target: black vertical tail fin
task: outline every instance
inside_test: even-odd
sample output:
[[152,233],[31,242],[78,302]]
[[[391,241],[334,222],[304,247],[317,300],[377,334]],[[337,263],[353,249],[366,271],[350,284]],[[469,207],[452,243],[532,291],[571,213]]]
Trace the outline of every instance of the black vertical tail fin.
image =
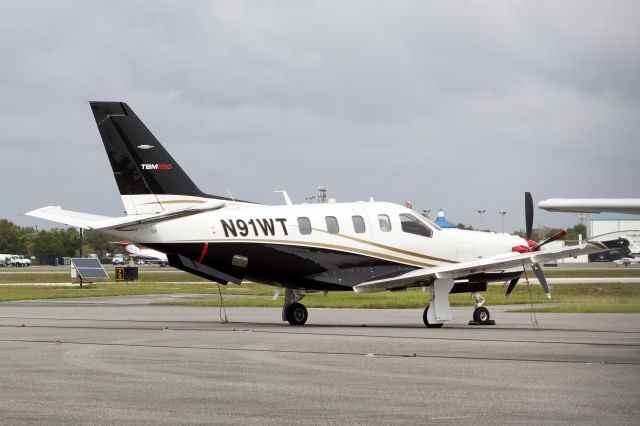
[[127,214],[152,213],[183,208],[204,202],[208,199],[216,199],[231,200],[228,198],[205,194],[201,191],[130,108],[125,102],[89,102],[116,180]]

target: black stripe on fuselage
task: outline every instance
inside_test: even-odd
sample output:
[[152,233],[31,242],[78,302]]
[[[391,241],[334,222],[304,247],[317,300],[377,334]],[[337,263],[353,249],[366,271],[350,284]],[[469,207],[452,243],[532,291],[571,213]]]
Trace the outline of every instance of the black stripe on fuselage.
[[[253,281],[278,284],[286,287],[303,288],[314,290],[351,290],[357,284],[375,279],[389,278],[416,269],[416,267],[373,257],[331,249],[305,246],[278,244],[237,242],[218,242],[209,244],[201,263],[234,276]],[[167,254],[179,254],[198,261],[203,253],[204,243],[189,243],[144,243],[144,245]],[[247,267],[239,267],[232,264],[234,255],[248,258]]]
[[[205,251],[201,264],[241,279],[293,288],[304,288],[310,290],[351,291],[354,286],[368,281],[391,278],[416,269],[419,267],[335,249],[309,246],[238,241],[209,243],[206,252],[204,248],[205,242],[173,243],[142,243],[146,246],[168,254],[179,254],[197,262]],[[521,271],[477,273],[457,279],[462,286],[464,282],[472,284],[503,281],[510,280],[520,275]],[[246,267],[239,267],[232,264],[234,255],[247,258]],[[484,291],[480,289],[471,291]]]

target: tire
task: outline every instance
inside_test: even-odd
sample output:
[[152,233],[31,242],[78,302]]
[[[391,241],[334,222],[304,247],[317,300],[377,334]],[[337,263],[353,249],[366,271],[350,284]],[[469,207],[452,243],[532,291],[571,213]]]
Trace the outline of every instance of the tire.
[[439,328],[443,326],[443,323],[433,323],[433,324],[428,322],[427,314],[429,307],[429,305],[427,305],[423,312],[423,321],[426,327],[429,328]]
[[292,303],[286,310],[286,318],[289,323],[294,326],[304,325],[308,318],[308,312],[305,306],[299,303]]
[[473,314],[473,318],[475,322],[481,325],[487,325],[489,322],[490,318],[490,314],[488,309],[484,307],[479,307],[474,310]]

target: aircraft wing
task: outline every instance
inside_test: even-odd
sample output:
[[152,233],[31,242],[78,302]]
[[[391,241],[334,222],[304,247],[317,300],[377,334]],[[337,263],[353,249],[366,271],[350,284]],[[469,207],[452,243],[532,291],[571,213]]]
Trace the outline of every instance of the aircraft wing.
[[538,207],[547,211],[560,212],[583,212],[587,213],[614,212],[628,214],[640,214],[640,199],[575,199],[553,198],[538,202]]
[[86,229],[117,229],[124,228],[141,224],[160,222],[219,209],[225,206],[225,202],[218,200],[212,200],[212,201],[192,207],[168,212],[154,213],[138,215],[129,215],[121,217],[113,217],[103,216],[67,210],[63,210],[60,206],[49,206],[45,207],[25,213],[26,215]]
[[431,284],[434,280],[442,278],[459,279],[473,274],[485,272],[498,272],[535,263],[543,263],[559,259],[627,247],[630,243],[625,238],[603,242],[597,241],[590,241],[584,244],[556,249],[525,253],[506,253],[488,258],[429,268],[419,269],[391,278],[365,282],[354,287],[354,291],[358,293],[376,292],[387,290],[401,289]]

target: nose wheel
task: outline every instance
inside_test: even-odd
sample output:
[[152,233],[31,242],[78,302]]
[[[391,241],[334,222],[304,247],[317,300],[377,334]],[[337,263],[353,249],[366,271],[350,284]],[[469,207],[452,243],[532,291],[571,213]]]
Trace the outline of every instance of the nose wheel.
[[475,308],[473,314],[473,321],[470,322],[469,325],[495,325],[495,321],[490,319],[490,313],[488,309],[483,306],[485,302],[485,298],[478,292],[474,292],[470,297],[476,301]]
[[473,313],[473,318],[475,322],[479,325],[486,325],[490,324],[490,315],[489,310],[485,307],[481,306],[476,308]]

